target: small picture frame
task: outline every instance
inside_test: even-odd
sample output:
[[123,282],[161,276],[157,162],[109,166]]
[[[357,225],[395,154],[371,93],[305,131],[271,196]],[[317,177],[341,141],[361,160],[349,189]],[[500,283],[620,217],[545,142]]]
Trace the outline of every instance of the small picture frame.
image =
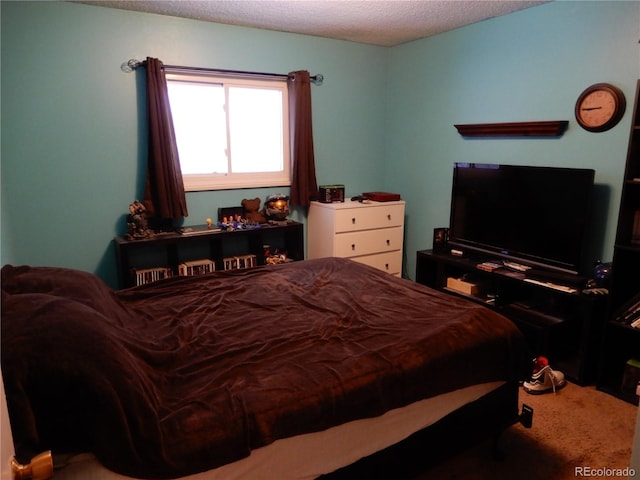
[[447,246],[449,234],[449,229],[445,227],[440,227],[438,228],[434,228],[433,237],[433,248],[432,246],[433,251],[437,253],[441,253],[445,251]]
[[243,217],[244,215],[244,207],[240,206],[236,206],[234,207],[224,207],[218,208],[218,222],[222,222],[224,218],[229,218],[234,219],[238,216]]

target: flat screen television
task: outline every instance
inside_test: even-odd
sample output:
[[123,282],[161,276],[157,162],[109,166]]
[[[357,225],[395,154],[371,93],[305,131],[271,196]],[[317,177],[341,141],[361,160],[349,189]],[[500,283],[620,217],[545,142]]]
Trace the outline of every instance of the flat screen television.
[[456,163],[454,167],[449,234],[449,244],[458,250],[481,252],[488,258],[499,257],[522,265],[548,269],[570,274],[579,274],[584,268],[584,253],[587,246],[590,209],[594,183],[594,170],[586,169],[465,163]]

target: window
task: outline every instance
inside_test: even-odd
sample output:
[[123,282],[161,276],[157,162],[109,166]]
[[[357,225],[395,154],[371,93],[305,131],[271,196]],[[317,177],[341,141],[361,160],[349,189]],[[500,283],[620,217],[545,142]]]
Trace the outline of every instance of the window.
[[255,78],[233,78],[204,73],[167,73],[167,82],[177,144],[184,184],[187,191],[276,186],[289,186],[291,181],[288,129],[287,79]]

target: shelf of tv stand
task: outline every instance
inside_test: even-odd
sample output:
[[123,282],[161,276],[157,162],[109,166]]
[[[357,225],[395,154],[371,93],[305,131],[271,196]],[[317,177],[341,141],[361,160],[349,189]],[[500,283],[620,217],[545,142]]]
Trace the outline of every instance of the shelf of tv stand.
[[[509,318],[520,328],[528,342],[531,355],[544,355],[549,357],[555,368],[564,372],[569,379],[582,385],[592,383],[595,379],[600,340],[606,317],[607,295],[585,295],[579,288],[571,292],[527,281],[524,273],[503,268],[487,271],[477,268],[478,264],[489,261],[501,263],[498,259],[475,257],[460,257],[445,253],[436,253],[430,250],[417,251],[416,272],[416,282],[453,295],[467,298],[497,311]],[[475,295],[464,294],[447,288],[447,277],[461,278],[465,274],[469,282],[478,284],[479,294]]]

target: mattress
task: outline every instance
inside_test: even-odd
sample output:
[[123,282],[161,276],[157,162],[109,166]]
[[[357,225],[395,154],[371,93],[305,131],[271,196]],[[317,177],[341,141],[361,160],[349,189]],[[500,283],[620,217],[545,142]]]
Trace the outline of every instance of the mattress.
[[[179,478],[185,480],[311,480],[340,468],[404,440],[412,434],[429,426],[456,410],[501,387],[506,382],[496,381],[471,386],[412,403],[407,406],[391,410],[378,417],[356,420],[315,433],[304,434],[279,440],[253,451],[250,456],[215,469]],[[55,480],[128,480],[134,478],[118,474],[107,469],[91,454],[81,454],[65,459],[56,459]]]

